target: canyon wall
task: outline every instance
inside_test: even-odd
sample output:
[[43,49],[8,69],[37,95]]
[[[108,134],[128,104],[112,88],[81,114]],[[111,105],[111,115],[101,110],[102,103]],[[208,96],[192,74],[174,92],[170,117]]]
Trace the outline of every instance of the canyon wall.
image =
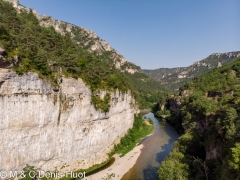
[[[67,170],[61,167],[65,166],[70,170],[74,170],[87,168],[95,164],[100,163],[107,159],[107,153],[111,151],[114,143],[119,142],[120,139],[133,124],[135,111],[134,106],[134,101],[130,92],[122,93],[118,91],[111,93],[110,110],[108,113],[102,113],[94,108],[91,102],[91,91],[84,83],[81,79],[63,78],[59,79],[59,87],[52,87],[50,83],[40,79],[36,73],[30,73],[20,76],[10,69],[0,68],[0,145],[0,170],[20,170],[28,164],[43,170]],[[102,90],[98,96],[103,97],[106,92]]]

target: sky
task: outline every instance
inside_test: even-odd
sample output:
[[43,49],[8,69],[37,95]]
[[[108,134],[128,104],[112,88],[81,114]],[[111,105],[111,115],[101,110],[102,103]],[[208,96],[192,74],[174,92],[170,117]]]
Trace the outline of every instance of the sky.
[[202,60],[212,53],[219,53],[235,51],[240,51],[240,0],[143,0],[19,0],[20,4],[37,10],[37,13],[49,15],[56,19],[65,21],[91,30],[97,34],[98,36],[106,41],[129,61],[139,66],[144,69],[149,69],[181,67],[189,66],[194,62]]

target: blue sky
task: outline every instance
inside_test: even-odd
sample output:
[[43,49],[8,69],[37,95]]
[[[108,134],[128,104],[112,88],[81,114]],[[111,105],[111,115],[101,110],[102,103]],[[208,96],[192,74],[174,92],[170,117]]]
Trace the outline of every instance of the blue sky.
[[240,50],[240,0],[234,0],[165,0],[20,0],[20,4],[35,9],[41,14],[49,15],[57,19],[72,23],[86,28],[96,32],[98,36],[107,41],[110,45],[124,56],[129,61],[146,69],[154,69],[162,67],[180,67],[187,66],[208,56],[213,53],[235,51]]

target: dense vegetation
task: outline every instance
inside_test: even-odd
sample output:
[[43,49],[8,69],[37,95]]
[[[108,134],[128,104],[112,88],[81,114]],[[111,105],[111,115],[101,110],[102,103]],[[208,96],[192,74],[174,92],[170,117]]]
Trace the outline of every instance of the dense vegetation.
[[[128,152],[132,150],[141,139],[152,133],[153,133],[154,129],[152,120],[151,119],[147,120],[145,120],[140,116],[142,115],[137,115],[139,116],[135,116],[134,121],[133,128],[128,131],[126,135],[122,138],[121,139],[119,144],[115,145],[114,150],[111,154],[121,154],[121,156],[125,155]],[[145,123],[148,122],[149,122],[149,124]]]
[[151,109],[156,103],[156,102],[164,96],[165,96],[167,89],[154,80],[151,79],[146,75],[142,73],[137,72],[137,73],[132,74],[125,72],[124,74],[130,83],[132,89],[136,99],[139,105],[140,109]]
[[181,88],[181,91],[186,90],[190,93],[188,96],[182,98],[181,110],[178,118],[182,120],[181,124],[184,128],[185,132],[180,138],[180,141],[174,145],[173,151],[163,162],[159,170],[159,179],[214,179],[231,180],[240,179],[240,96],[240,58],[232,63],[226,65],[220,68],[217,68],[191,81]]
[[157,111],[155,115],[159,117],[161,117],[163,115],[170,116],[171,114],[172,113],[168,110],[161,110]]
[[[135,76],[130,74],[126,75],[115,67],[113,59],[117,54],[112,51],[106,51],[100,54],[94,52],[90,52],[88,47],[90,42],[94,43],[94,39],[89,39],[89,37],[84,35],[81,28],[72,28],[72,33],[75,35],[73,40],[72,36],[69,32],[65,31],[63,35],[55,31],[52,26],[48,27],[40,26],[39,22],[32,12],[28,12],[24,10],[20,13],[15,10],[10,3],[0,0],[0,46],[6,50],[5,58],[10,61],[15,61],[14,70],[20,75],[21,75],[30,71],[38,73],[40,77],[50,81],[54,86],[58,87],[58,79],[62,76],[77,78],[81,77],[84,81],[92,90],[92,102],[96,108],[104,112],[109,111],[109,103],[110,99],[108,95],[102,100],[98,95],[101,89],[112,91],[117,89],[124,92],[131,88],[137,98],[142,93],[143,89],[149,88],[150,90],[146,92],[150,94],[158,91],[160,87],[157,82],[155,82],[146,77],[144,77],[144,82],[138,79],[134,80]],[[129,63],[125,63],[128,68],[135,65]],[[144,76],[141,72],[137,74],[139,77]],[[19,62],[15,62],[17,58]],[[86,41],[88,42],[86,46]]]

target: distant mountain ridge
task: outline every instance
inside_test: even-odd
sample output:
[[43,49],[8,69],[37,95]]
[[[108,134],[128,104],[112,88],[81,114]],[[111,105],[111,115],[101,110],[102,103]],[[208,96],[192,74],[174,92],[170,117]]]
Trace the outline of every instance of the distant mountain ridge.
[[184,67],[178,67],[176,68],[160,68],[153,70],[149,70],[145,69],[143,70],[144,72],[145,73],[152,78],[158,81],[159,81],[166,77],[176,73],[180,72],[184,69],[186,68]]
[[233,61],[239,57],[240,57],[240,51],[233,51],[235,52],[218,53],[214,53],[209,56],[201,61],[195,62],[191,65],[187,67],[171,68],[161,68],[153,70],[143,70],[143,72],[153,79],[159,81],[160,83],[173,90],[176,90],[184,84],[194,78],[209,71],[210,70],[215,68],[216,67],[220,67]]

